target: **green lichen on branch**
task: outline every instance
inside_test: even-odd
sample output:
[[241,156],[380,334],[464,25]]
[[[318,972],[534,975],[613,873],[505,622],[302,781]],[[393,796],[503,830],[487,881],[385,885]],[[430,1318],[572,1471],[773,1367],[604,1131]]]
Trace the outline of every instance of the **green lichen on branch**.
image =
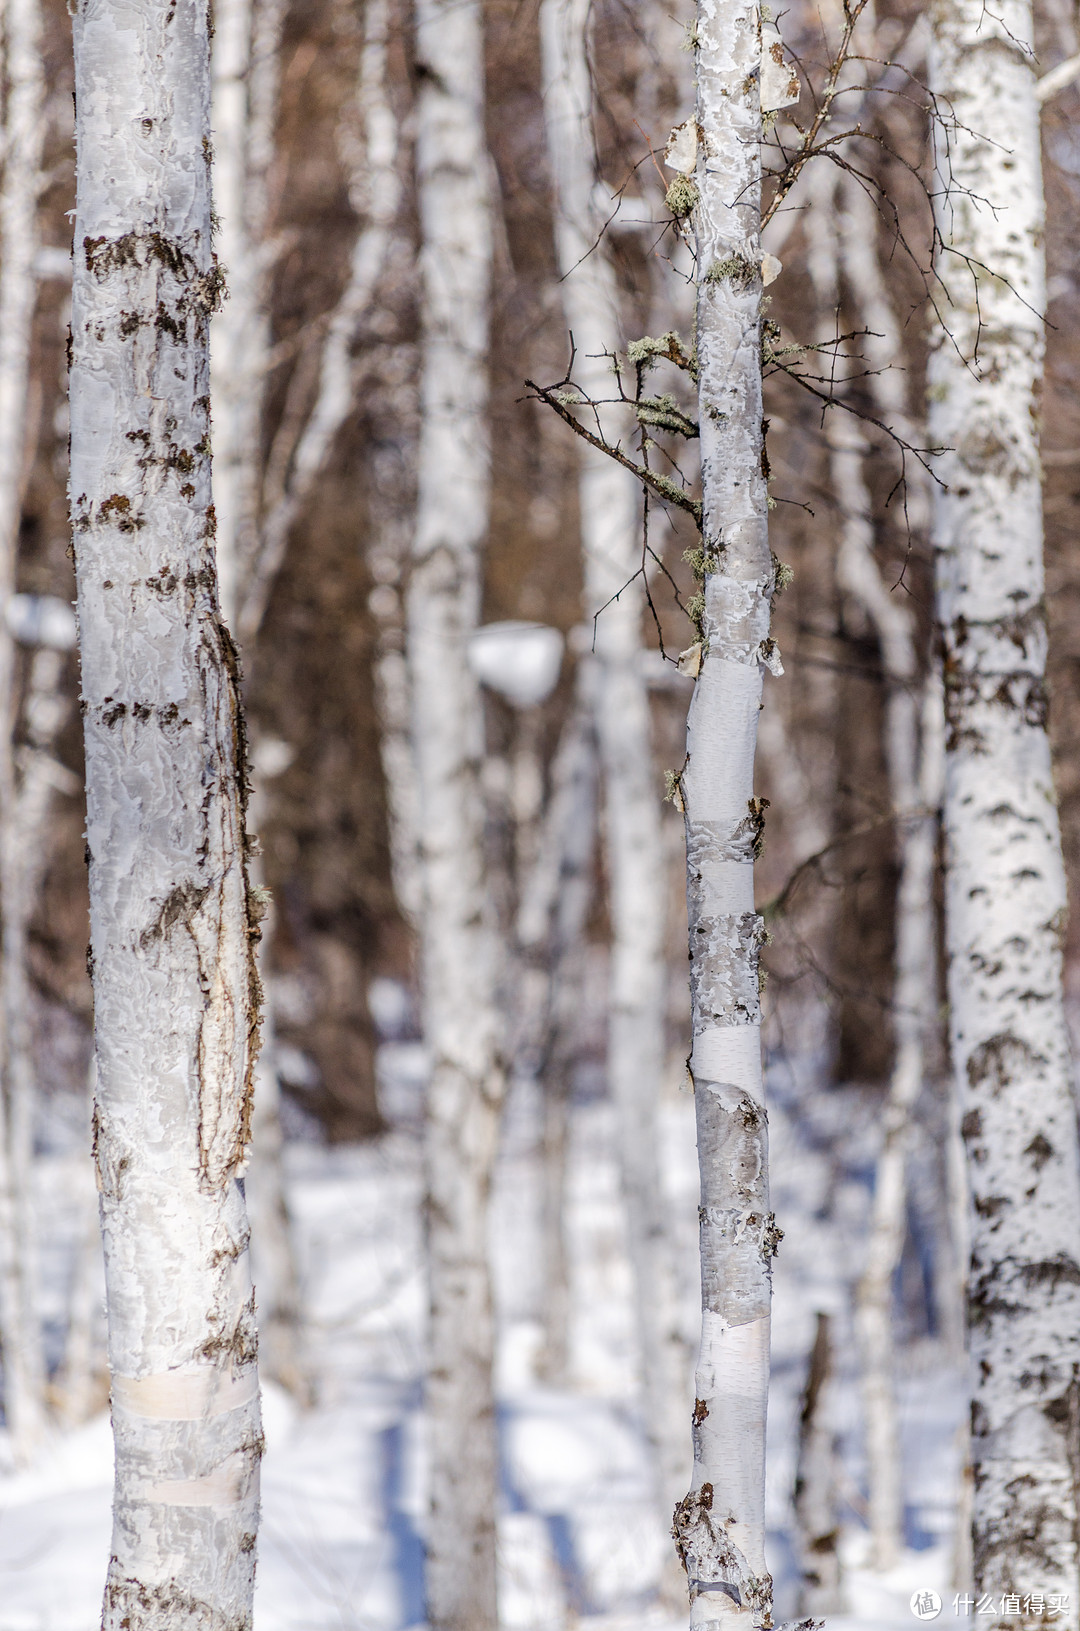
[[773,554],[773,585],[771,593],[774,598],[783,592],[794,580],[794,571],[790,565],[780,560]]
[[682,559],[689,564],[697,582],[703,584],[705,577],[719,570],[721,556],[724,546],[720,540],[702,541],[699,545],[685,550]]
[[630,458],[619,445],[609,442],[603,435],[594,433],[579,421],[569,406],[561,400],[559,390],[540,386],[529,378],[524,382],[536,399],[542,401],[550,407],[585,441],[632,472],[643,485],[658,497],[675,505],[691,514],[700,529],[703,509],[700,501],[693,499],[687,491],[675,481]]
[[665,394],[655,398],[643,398],[636,405],[636,416],[639,424],[650,426],[692,439],[700,435],[699,425],[679,408],[673,396]]
[[760,277],[760,268],[758,264],[739,254],[732,254],[719,261],[714,261],[705,273],[704,282],[714,284],[727,281],[740,290],[749,289]]
[[689,599],[686,605],[686,613],[689,618],[696,628],[700,638],[704,641],[705,636],[704,623],[706,604],[704,593],[700,590]]
[[793,357],[803,354],[808,348],[798,343],[779,344],[781,333],[780,323],[766,317],[762,322],[761,334],[762,360],[763,370]]
[[660,337],[645,336],[629,343],[627,352],[629,363],[645,373],[661,359],[672,362],[696,382],[698,375],[696,355],[693,350],[687,351],[676,331],[668,331]]
[[666,207],[676,220],[684,220],[690,215],[699,202],[700,194],[697,186],[689,177],[677,175],[668,187],[665,197]]

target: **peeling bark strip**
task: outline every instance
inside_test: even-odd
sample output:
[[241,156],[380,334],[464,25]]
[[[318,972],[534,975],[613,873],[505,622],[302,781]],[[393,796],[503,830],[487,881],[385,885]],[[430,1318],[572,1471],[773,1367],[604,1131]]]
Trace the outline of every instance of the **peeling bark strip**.
[[1043,355],[1044,276],[1038,103],[1030,4],[1016,0],[987,11],[978,0],[938,0],[933,15],[932,84],[947,121],[937,132],[938,220],[944,243],[937,269],[946,297],[938,306],[949,333],[940,333],[931,360],[931,434],[949,490],[935,502],[934,528],[948,708],[945,814],[947,853],[946,911],[951,1037],[972,1201],[969,1315],[975,1386],[972,1413],[974,1575],[980,1592],[1068,1592],[1067,1627],[1079,1625],[1074,1432],[1080,1340],[1080,1188],[1076,1128],[1062,1000],[1060,932],[1067,900],[1042,698],[1046,649],[1037,414]]
[[417,0],[417,58],[422,71],[417,110],[417,186],[422,239],[422,354],[418,503],[408,595],[407,636],[423,903],[420,919],[424,1033],[433,1059],[427,1101],[425,1164],[430,1317],[427,1398],[431,1458],[426,1588],[431,1631],[496,1631],[495,1526],[497,1451],[493,1382],[494,1334],[488,1239],[488,1207],[504,1082],[497,1044],[495,943],[484,873],[482,796],[479,775],[484,748],[482,704],[466,645],[480,612],[480,552],[488,531],[490,481],[487,415],[491,229],[490,162],[484,135],[483,31],[479,0]]
[[[259,1005],[252,947],[258,932],[244,866],[245,756],[235,653],[216,604],[209,452],[208,321],[222,283],[210,245],[209,69],[206,7],[194,0],[83,0],[74,16],[78,175],[71,370],[71,487],[81,640],[98,1088],[94,1129],[105,1249],[116,1462],[113,1547],[104,1607],[104,1631],[183,1626],[238,1631],[250,1625],[261,1440],[245,1211],[241,1185]],[[206,1406],[197,1417],[183,1401],[201,1392]]]
[[688,721],[687,762],[678,782],[685,812],[693,1033],[691,1069],[695,1081],[701,1186],[702,1338],[696,1381],[693,1491],[676,1511],[675,1537],[689,1577],[692,1627],[743,1631],[771,1625],[771,1583],[764,1556],[764,1452],[769,1359],[770,1263],[778,1238],[768,1205],[767,1139],[761,1062],[758,957],[764,930],[754,908],[753,861],[761,843],[763,807],[753,796],[753,766],[765,663],[779,667],[768,629],[775,568],[768,545],[762,421],[760,231],[760,13],[748,0],[699,0],[695,35],[698,89],[695,230],[698,280],[697,327],[703,495],[703,651]]

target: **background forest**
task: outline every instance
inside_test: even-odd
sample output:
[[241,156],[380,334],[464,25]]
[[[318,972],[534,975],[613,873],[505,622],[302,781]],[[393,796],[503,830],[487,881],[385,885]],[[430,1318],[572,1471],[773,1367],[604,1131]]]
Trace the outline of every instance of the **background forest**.
[[[410,714],[406,611],[417,517],[440,511],[439,472],[491,472],[469,662],[482,687],[483,876],[457,880],[494,939],[491,1050],[507,1064],[489,1168],[461,1180],[493,1188],[488,1233],[495,1302],[499,1622],[513,1628],[683,1625],[686,1589],[667,1532],[689,1474],[693,1362],[699,1335],[698,1210],[680,766],[702,639],[693,390],[694,297],[681,150],[694,104],[693,12],[686,0],[483,0],[482,71],[466,89],[482,113],[483,147],[424,148],[423,95],[437,79],[416,16],[401,0],[215,0],[212,53],[216,245],[229,292],[210,330],[214,481],[221,602],[243,661],[266,1002],[248,1190],[267,1436],[256,1616],[260,1631],[420,1626],[433,1410],[467,1428],[473,1407],[425,1391],[432,1186],[422,1155],[433,1042],[418,969],[424,895],[418,851],[423,753],[455,731],[454,694]],[[763,1020],[777,1226],[766,1527],[780,1617],[816,1612],[850,1628],[911,1623],[910,1593],[972,1585],[963,1282],[969,1231],[958,1112],[950,1095],[942,923],[940,642],[934,631],[928,357],[946,313],[936,277],[929,17],[917,4],[796,1],[778,17],[777,105],[766,110],[767,169],[765,399],[771,547],[783,570],[757,747],[758,907],[765,919]],[[93,1002],[88,971],[84,775],[68,485],[68,360],[75,188],[71,18],[61,1],[6,0],[0,215],[0,724],[0,916],[5,1040],[0,1312],[5,1430],[0,1440],[0,1631],[85,1631],[99,1616],[112,1476],[101,1252],[91,1141]],[[1080,282],[1080,47],[1070,0],[1041,0],[1035,15],[1046,205],[1047,318],[1042,428],[1051,736],[1069,887],[1080,865]],[[490,234],[490,292],[478,366],[489,395],[455,406],[440,453],[426,461],[422,337],[440,234]],[[574,423],[646,460],[659,478],[647,493],[574,433]],[[1080,914],[1063,927],[1066,1006],[1080,1020]],[[804,167],[789,161],[822,109],[839,144]],[[450,955],[468,989],[478,956],[465,931]]]

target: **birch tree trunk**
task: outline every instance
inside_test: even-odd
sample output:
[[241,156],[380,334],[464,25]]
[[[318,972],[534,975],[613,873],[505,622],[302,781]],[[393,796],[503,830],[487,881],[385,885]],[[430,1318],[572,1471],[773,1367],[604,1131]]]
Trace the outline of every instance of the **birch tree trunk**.
[[685,813],[693,1039],[690,1067],[695,1089],[701,1183],[702,1342],[697,1366],[692,1489],[676,1513],[676,1539],[689,1579],[692,1627],[734,1629],[771,1624],[771,1586],[764,1555],[764,1453],[769,1361],[771,1263],[778,1237],[769,1202],[758,963],[765,928],[755,909],[753,862],[763,823],[753,792],[753,766],[764,663],[777,664],[768,624],[776,571],[769,547],[763,449],[761,360],[759,10],[745,0],[700,0],[696,26],[697,108],[696,206],[693,213],[698,277],[697,331],[703,496],[702,659],[688,718],[687,756],[678,787]]
[[[893,1374],[893,1284],[906,1236],[906,1161],[915,1106],[923,1085],[927,1038],[936,1005],[936,951],[933,901],[940,742],[929,713],[927,732],[921,733],[924,695],[912,608],[886,584],[874,555],[873,503],[864,468],[868,448],[858,423],[838,408],[830,414],[826,425],[831,484],[841,518],[836,581],[868,618],[878,641],[886,687],[884,754],[896,831],[899,871],[892,1011],[894,1057],[882,1120],[882,1145],[876,1164],[871,1225],[864,1266],[855,1295],[855,1321],[860,1350],[869,1486],[870,1565],[881,1572],[894,1567],[903,1543],[903,1487],[898,1415]],[[840,243],[836,205],[840,176],[831,164],[810,170],[807,227],[810,245],[809,265],[827,331],[832,332],[839,301]],[[855,214],[846,223],[848,239],[859,238],[853,285],[860,299],[876,294],[873,313],[891,336],[896,330],[886,298],[864,262],[872,257],[877,227],[873,204],[856,182],[846,201]],[[887,370],[897,359],[895,349],[874,361]],[[851,356],[846,345],[835,348],[841,360]],[[931,709],[938,698],[931,683]]]
[[426,1199],[430,1300],[430,1362],[427,1397],[431,1456],[426,1585],[432,1631],[495,1631],[495,1533],[497,1454],[493,1388],[494,1329],[487,1232],[489,1200],[504,1082],[497,1046],[495,942],[485,890],[480,772],[484,749],[481,698],[467,659],[467,643],[480,612],[480,554],[489,525],[489,473],[487,360],[492,230],[488,153],[485,146],[482,18],[478,0],[418,0],[417,184],[422,243],[422,344],[418,507],[407,606],[407,635],[423,897],[420,937],[423,1026],[432,1061],[426,1124]]
[[810,1615],[840,1613],[844,1607],[838,1546],[840,1531],[837,1494],[837,1450],[827,1404],[827,1394],[833,1378],[833,1362],[829,1315],[819,1311],[800,1415],[797,1470],[794,1497],[801,1575],[798,1611]]
[[[33,1154],[32,1105],[33,1086],[27,1016],[26,925],[32,906],[20,843],[14,737],[16,724],[15,647],[7,616],[15,589],[31,333],[36,300],[37,213],[44,132],[44,76],[41,55],[41,19],[37,0],[7,0],[3,8],[7,94],[4,126],[3,181],[0,187],[0,908],[3,1050],[0,1101],[0,1338],[3,1352],[5,1416],[17,1462],[26,1462],[43,1431],[45,1373],[40,1329],[33,1296],[30,1184]],[[31,847],[41,844],[41,833],[32,834]]]
[[348,162],[350,202],[364,223],[354,243],[346,287],[330,316],[320,358],[317,394],[300,434],[278,481],[273,481],[273,459],[257,554],[250,560],[237,617],[241,640],[250,640],[258,630],[294,524],[324,468],[338,434],[353,408],[357,388],[352,350],[361,321],[368,310],[391,247],[402,192],[397,124],[389,96],[387,60],[389,20],[386,0],[371,0],[364,6],[364,31],[356,102],[363,140],[342,140]]
[[1068,1593],[1062,1626],[1079,1625],[1076,1434],[1080,1329],[1080,1185],[1075,1112],[1063,1009],[1061,939],[1066,893],[1046,722],[1046,646],[1038,421],[1045,302],[1039,117],[1030,5],[1011,0],[992,14],[974,0],[939,0],[932,12],[931,82],[944,118],[937,130],[940,321],[931,356],[931,440],[945,448],[939,471],[949,490],[935,498],[933,521],[946,687],[946,937],[949,960],[950,1033],[972,1205],[968,1308],[973,1374],[974,1570],[980,1592]]
[[[276,64],[283,9],[282,0],[215,0],[212,57],[212,97],[215,204],[219,222],[217,246],[228,277],[229,297],[211,323],[211,350],[214,399],[214,485],[220,594],[223,612],[231,629],[236,630],[245,580],[257,557],[262,455],[262,420],[271,338],[267,296],[271,257],[267,241],[266,176],[277,113]],[[257,98],[254,93],[270,72],[270,94]]]
[[[654,769],[648,692],[640,661],[643,594],[635,575],[640,564],[640,497],[635,477],[597,449],[582,449],[579,479],[586,622],[595,623],[595,715],[603,784],[603,822],[612,918],[611,982],[609,996],[608,1076],[619,1119],[620,1154],[642,1362],[646,1427],[653,1446],[658,1499],[664,1523],[685,1486],[687,1460],[683,1428],[687,1368],[677,1324],[677,1299],[658,1160],[657,1109],[663,1076],[665,1001],[663,861],[659,780]],[[546,126],[555,184],[556,238],[564,313],[576,345],[575,380],[590,399],[611,396],[610,364],[604,354],[619,351],[622,338],[614,270],[598,241],[605,225],[594,204],[597,188],[588,46],[589,0],[543,0],[541,20]],[[633,431],[633,420],[619,427],[625,437]]]
[[250,1626],[261,1446],[254,1314],[242,1183],[258,1018],[255,905],[246,889],[244,815],[246,767],[235,652],[217,605],[210,482],[208,324],[222,282],[211,251],[208,17],[196,0],[149,0],[136,10],[116,0],[83,0],[74,18],[77,168],[71,379],[71,495],[81,640],[97,1079],[95,1138],[105,1255],[116,1473],[112,1550],[104,1603],[104,1631]]
[[542,1379],[553,1387],[566,1385],[570,1346],[570,1269],[566,1235],[566,1180],[570,1130],[570,1106],[584,958],[586,922],[593,897],[596,826],[595,660],[589,655],[578,656],[575,703],[565,724],[551,768],[551,788],[538,857],[522,891],[516,936],[524,968],[522,981],[526,1054],[531,1054],[543,1094],[542,1313],[543,1344],[537,1368]]

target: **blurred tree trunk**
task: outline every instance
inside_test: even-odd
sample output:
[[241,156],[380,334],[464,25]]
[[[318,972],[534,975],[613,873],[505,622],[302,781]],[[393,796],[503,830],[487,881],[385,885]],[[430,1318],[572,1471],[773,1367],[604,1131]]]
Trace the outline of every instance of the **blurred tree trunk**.
[[548,1385],[566,1386],[569,1365],[571,1296],[566,1234],[566,1182],[573,1070],[580,1019],[580,994],[584,970],[585,930],[594,892],[596,832],[595,660],[587,654],[578,657],[575,698],[551,766],[551,789],[537,858],[522,890],[516,937],[522,961],[523,1054],[540,1083],[543,1097],[542,1312],[543,1346],[537,1368]]
[[935,495],[933,526],[946,693],[946,938],[949,961],[950,1032],[972,1204],[968,1309],[973,1376],[974,1572],[981,1593],[1068,1593],[1060,1625],[1080,1625],[1077,1595],[1077,1422],[1080,1415],[1080,1177],[1070,1059],[1063,1011],[1061,942],[1067,895],[1046,721],[1046,647],[1038,413],[1044,350],[1043,201],[1031,10],[1024,0],[990,13],[975,0],[946,0],[933,13],[931,80],[937,107],[938,329],[930,358],[931,442],[945,449],[938,470],[948,489]]
[[17,722],[15,647],[9,617],[15,587],[21,509],[31,334],[37,295],[35,265],[39,236],[37,219],[44,131],[44,78],[39,0],[7,0],[3,8],[6,89],[2,185],[0,189],[0,912],[3,1049],[0,1097],[0,1343],[3,1355],[5,1417],[17,1462],[26,1462],[43,1432],[45,1371],[40,1326],[35,1304],[30,1190],[33,1158],[33,1069],[29,1028],[26,929],[34,904],[31,872],[45,841],[43,831],[21,828],[14,738]]
[[489,158],[485,142],[482,16],[478,0],[417,0],[417,178],[422,264],[421,414],[418,507],[407,602],[407,649],[417,787],[422,909],[419,927],[424,1035],[431,1054],[425,1149],[430,1338],[427,1406],[430,1429],[430,1509],[427,1531],[427,1604],[432,1631],[493,1631],[496,1624],[495,1543],[497,1449],[493,1383],[494,1329],[488,1239],[489,1199],[505,1080],[497,1045],[495,942],[485,881],[481,773],[485,729],[478,684],[468,664],[467,645],[480,613],[480,558],[488,527],[490,483],[487,407],[492,226]]
[[338,136],[346,165],[349,199],[362,224],[353,247],[346,286],[327,320],[326,336],[319,354],[318,381],[313,401],[286,413],[269,455],[258,547],[246,575],[237,624],[241,641],[250,641],[259,629],[293,526],[312,493],[356,400],[356,367],[352,353],[361,321],[367,313],[390,252],[402,194],[397,123],[389,95],[387,58],[389,22],[387,0],[370,0],[364,7],[363,39],[355,104],[362,139],[356,140],[347,115]]
[[801,1407],[794,1503],[799,1560],[801,1571],[798,1613],[812,1616],[841,1613],[844,1609],[838,1541],[840,1533],[837,1482],[837,1448],[828,1410],[828,1393],[834,1370],[830,1315],[819,1311]]
[[778,1239],[769,1203],[758,962],[765,927],[754,906],[754,866],[764,815],[754,795],[753,767],[764,666],[779,667],[768,629],[776,568],[769,548],[767,490],[763,466],[760,233],[761,35],[759,11],[744,0],[699,7],[695,37],[698,95],[695,125],[682,128],[680,147],[694,149],[698,364],[703,497],[699,669],[687,723],[687,757],[677,786],[685,814],[693,1040],[690,1067],[695,1089],[701,1183],[700,1230],[703,1326],[696,1380],[693,1485],[676,1514],[676,1540],[690,1580],[691,1625],[742,1631],[771,1622],[771,1586],[764,1555],[764,1486],[772,1257]]
[[211,251],[209,38],[207,9],[193,0],[155,0],[135,11],[115,0],[84,0],[74,17],[77,171],[71,374],[71,494],[81,639],[97,1082],[94,1124],[105,1254],[116,1475],[113,1535],[103,1619],[105,1629],[250,1625],[261,1448],[254,1311],[242,1184],[258,1023],[258,982],[253,956],[258,908],[246,885],[244,819],[246,769],[235,651],[217,604],[210,481],[208,325],[222,281]]
[[[939,693],[931,681],[928,708],[917,645],[914,612],[907,599],[891,591],[876,562],[873,502],[864,466],[870,447],[858,422],[838,407],[826,419],[831,486],[839,515],[838,586],[861,608],[877,638],[885,680],[884,755],[896,831],[899,870],[892,1010],[894,1054],[882,1124],[866,1260],[855,1294],[855,1322],[860,1351],[869,1485],[870,1564],[881,1572],[893,1568],[902,1549],[904,1509],[900,1436],[893,1367],[893,1281],[902,1256],[907,1226],[905,1167],[916,1103],[923,1086],[926,1049],[935,1014],[937,993],[934,891],[940,740],[933,716]],[[840,222],[836,201],[842,173],[822,164],[809,170],[808,263],[821,311],[821,338],[827,343],[835,337],[840,305]],[[878,294],[872,311],[859,310],[867,328],[874,316],[894,343],[876,363],[887,370],[900,356],[895,322],[874,267],[877,224],[874,202],[857,182],[847,195],[847,243],[857,238],[851,286],[858,300]],[[847,343],[832,348],[846,373],[854,361]],[[904,435],[907,416],[895,429]]]
[[[685,1409],[689,1376],[678,1328],[674,1263],[665,1221],[659,1158],[658,1109],[663,1085],[666,990],[664,950],[664,870],[660,823],[661,786],[653,762],[649,701],[640,657],[642,612],[640,496],[636,477],[595,448],[581,449],[579,488],[587,624],[593,626],[596,661],[593,691],[603,790],[603,828],[612,928],[607,1074],[619,1119],[619,1145],[642,1364],[645,1420],[653,1450],[658,1499],[665,1527],[686,1483]],[[589,399],[600,400],[612,394],[611,356],[622,348],[616,275],[601,243],[604,221],[595,204],[598,189],[588,47],[589,0],[543,0],[541,19],[546,125],[555,183],[556,239],[564,315],[575,342],[574,380]],[[632,417],[618,427],[624,439],[635,430]]]

